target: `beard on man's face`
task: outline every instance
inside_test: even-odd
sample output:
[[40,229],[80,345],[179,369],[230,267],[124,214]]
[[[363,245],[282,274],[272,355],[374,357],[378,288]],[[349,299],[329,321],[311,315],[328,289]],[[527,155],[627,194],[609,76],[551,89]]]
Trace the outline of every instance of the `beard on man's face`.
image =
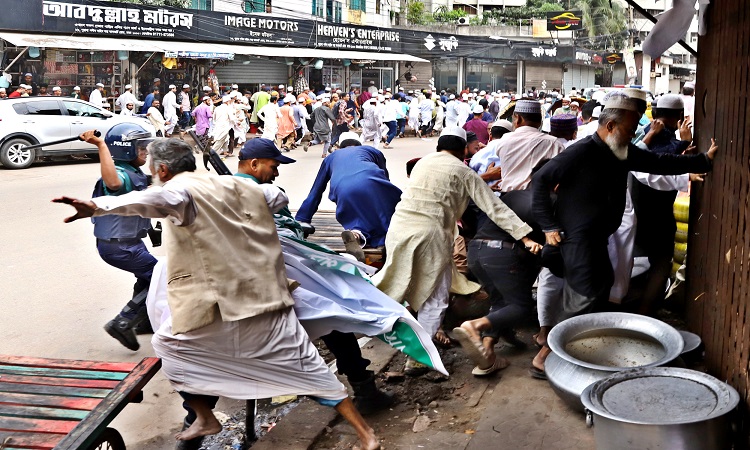
[[623,161],[627,159],[628,153],[629,140],[623,138],[620,132],[618,132],[609,134],[604,140],[607,145],[613,153],[617,158],[619,160]]

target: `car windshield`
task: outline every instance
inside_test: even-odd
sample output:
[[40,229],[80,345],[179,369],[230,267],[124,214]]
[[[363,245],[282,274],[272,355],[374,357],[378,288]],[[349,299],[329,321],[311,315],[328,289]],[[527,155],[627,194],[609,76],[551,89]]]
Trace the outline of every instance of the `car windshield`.
[[63,100],[63,103],[68,112],[68,115],[72,116],[87,117],[96,117],[98,118],[111,117],[112,114],[87,103],[70,100]]

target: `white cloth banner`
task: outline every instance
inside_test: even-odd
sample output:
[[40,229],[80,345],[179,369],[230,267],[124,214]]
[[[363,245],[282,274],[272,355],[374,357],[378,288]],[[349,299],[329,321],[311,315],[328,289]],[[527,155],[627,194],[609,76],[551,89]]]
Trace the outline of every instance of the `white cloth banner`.
[[674,0],[672,8],[658,16],[658,22],[656,23],[643,44],[643,52],[654,58],[658,58],[673,45],[679,40],[685,37],[696,11],[695,6],[696,0]]

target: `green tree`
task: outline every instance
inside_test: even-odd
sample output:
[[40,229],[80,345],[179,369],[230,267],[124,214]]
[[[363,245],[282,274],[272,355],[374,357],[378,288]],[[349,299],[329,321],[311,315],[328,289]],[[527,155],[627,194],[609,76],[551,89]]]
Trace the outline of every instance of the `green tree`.
[[425,10],[425,6],[423,2],[416,0],[408,0],[406,6],[406,19],[409,24],[414,24],[418,25],[425,24],[427,21]]
[[576,8],[582,11],[582,15],[584,30],[579,33],[579,37],[585,37],[577,43],[582,46],[597,50],[605,50],[620,51],[624,46],[624,42],[627,35],[627,18],[624,9],[619,2],[610,2],[610,0],[577,0],[575,4]]
[[491,20],[508,25],[517,25],[522,21],[527,21],[531,19],[539,19],[546,18],[546,12],[561,11],[564,9],[558,0],[528,0],[527,5],[522,7],[509,7],[502,11],[498,9],[484,12],[482,18],[482,24],[486,24]]

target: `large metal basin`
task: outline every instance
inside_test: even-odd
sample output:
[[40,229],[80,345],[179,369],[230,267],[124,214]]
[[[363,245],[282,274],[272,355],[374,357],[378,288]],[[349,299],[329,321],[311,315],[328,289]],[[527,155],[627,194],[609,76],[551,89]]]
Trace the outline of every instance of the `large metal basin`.
[[654,367],[624,371],[614,374],[587,387],[582,394],[582,401],[587,410],[587,424],[593,425],[597,450],[645,449],[680,450],[722,450],[731,448],[732,436],[730,422],[739,402],[739,394],[732,387],[709,375],[691,370],[667,367]]
[[545,363],[545,371],[552,388],[568,405],[577,410],[583,411],[580,395],[587,386],[616,372],[636,368],[655,367],[669,364],[679,356],[682,351],[684,344],[682,337],[678,331],[666,323],[646,316],[624,313],[593,313],[572,318],[562,322],[553,328],[547,340],[552,351]]

